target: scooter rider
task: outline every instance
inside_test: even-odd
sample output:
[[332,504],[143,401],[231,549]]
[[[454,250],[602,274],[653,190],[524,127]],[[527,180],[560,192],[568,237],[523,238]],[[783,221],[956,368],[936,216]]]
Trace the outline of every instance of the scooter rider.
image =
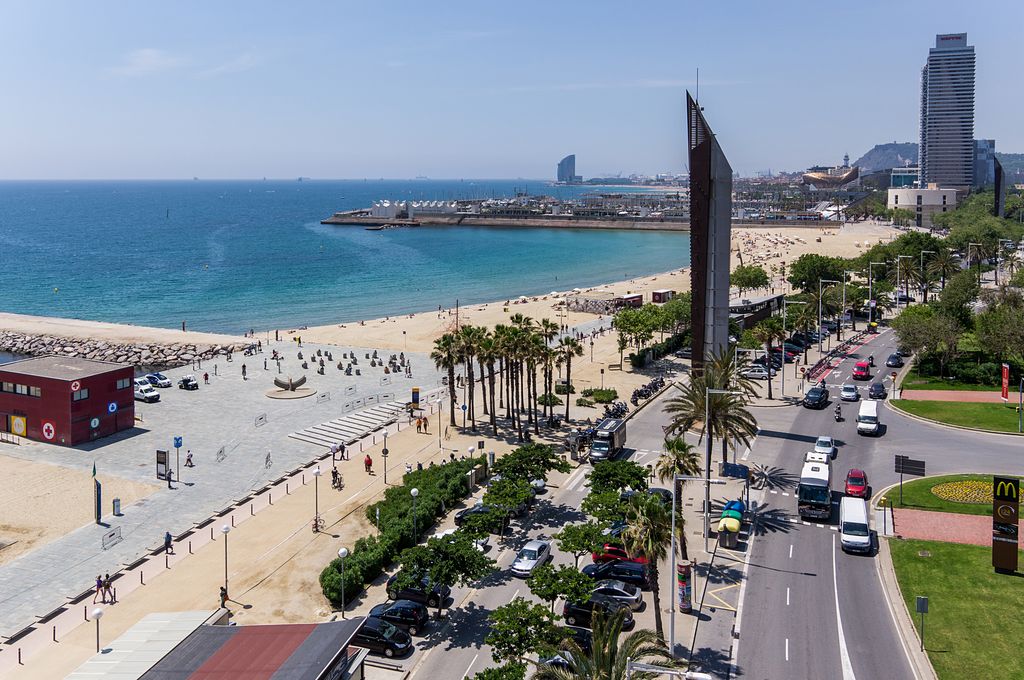
[[834,411],[836,421],[840,421],[842,418],[842,413],[841,406],[840,404],[836,404]]

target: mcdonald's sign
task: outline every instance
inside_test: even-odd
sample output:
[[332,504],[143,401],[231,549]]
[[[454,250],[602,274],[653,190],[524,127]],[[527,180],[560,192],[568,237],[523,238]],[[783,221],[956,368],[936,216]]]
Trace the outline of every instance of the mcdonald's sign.
[[993,480],[993,518],[992,541],[992,564],[997,572],[1012,573],[1016,571],[1018,564],[1019,521],[1020,499],[1020,479],[995,476]]

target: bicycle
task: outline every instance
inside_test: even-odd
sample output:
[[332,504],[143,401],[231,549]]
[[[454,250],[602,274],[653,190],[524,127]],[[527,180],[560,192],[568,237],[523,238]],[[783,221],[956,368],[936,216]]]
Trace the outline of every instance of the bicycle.
[[325,520],[321,516],[317,515],[312,521],[312,529],[313,533],[318,533],[324,531],[326,527]]

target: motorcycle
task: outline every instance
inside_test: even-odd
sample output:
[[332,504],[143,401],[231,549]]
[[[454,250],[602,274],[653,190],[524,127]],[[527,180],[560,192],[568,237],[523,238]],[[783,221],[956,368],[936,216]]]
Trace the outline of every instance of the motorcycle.
[[841,409],[842,408],[837,407],[834,412],[834,417],[836,422],[842,422],[843,420]]

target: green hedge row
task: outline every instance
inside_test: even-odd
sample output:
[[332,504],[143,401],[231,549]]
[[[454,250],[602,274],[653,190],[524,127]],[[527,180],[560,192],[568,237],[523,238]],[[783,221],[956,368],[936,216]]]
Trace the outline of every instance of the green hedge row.
[[367,507],[366,516],[371,524],[377,524],[377,513],[379,509],[379,536],[367,536],[357,540],[345,562],[344,584],[341,575],[341,559],[335,558],[322,570],[319,580],[324,596],[336,607],[340,606],[344,589],[344,600],[349,602],[363,590],[365,584],[374,580],[390,565],[404,549],[415,545],[413,538],[413,502],[410,489],[416,488],[420,491],[415,504],[416,529],[420,539],[428,535],[435,522],[471,492],[465,477],[476,465],[486,465],[486,457],[477,457],[414,471],[405,475],[402,485],[388,488],[384,494],[384,499]]
[[674,334],[663,341],[655,343],[642,351],[639,355],[634,353],[629,354],[628,358],[631,364],[635,368],[643,368],[648,361],[659,359],[682,348],[687,345],[690,338],[690,332]]

